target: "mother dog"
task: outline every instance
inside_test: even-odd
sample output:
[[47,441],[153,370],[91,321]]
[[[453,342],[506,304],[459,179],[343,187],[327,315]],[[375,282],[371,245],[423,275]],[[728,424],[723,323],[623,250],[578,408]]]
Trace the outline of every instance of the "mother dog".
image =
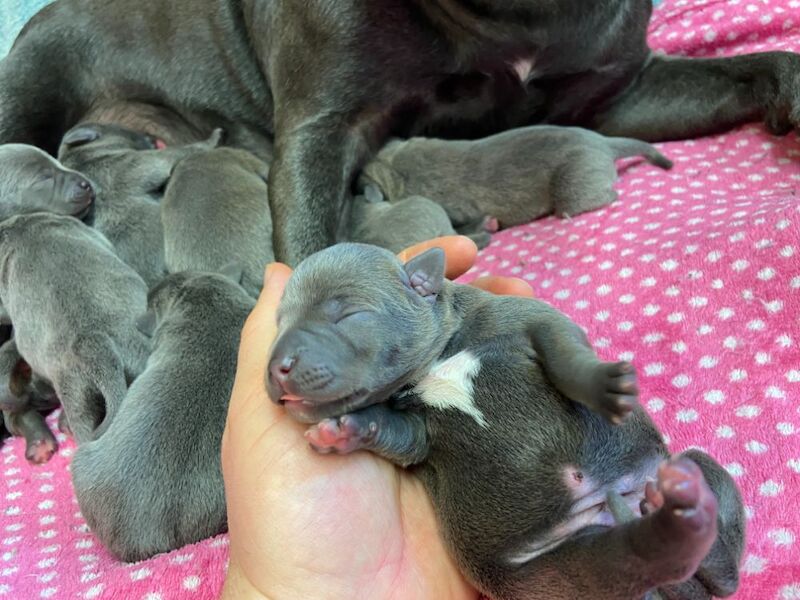
[[800,123],[800,56],[791,53],[773,52],[728,58],[694,59],[654,56],[647,46],[646,31],[652,9],[651,0],[517,0],[109,0],[58,0],[31,20],[0,67],[0,142],[29,142],[53,151],[65,130],[86,117],[123,121],[122,112],[144,129],[169,139],[206,136],[214,125],[228,128],[233,145],[249,147],[274,141],[275,161],[269,174],[277,258],[292,264],[334,242],[344,230],[352,180],[359,168],[389,135],[417,133],[445,136],[478,136],[517,126],[541,122],[588,126],[606,134],[638,137],[652,141],[693,136],[721,130],[747,120],[764,119],[772,131],[783,134]]

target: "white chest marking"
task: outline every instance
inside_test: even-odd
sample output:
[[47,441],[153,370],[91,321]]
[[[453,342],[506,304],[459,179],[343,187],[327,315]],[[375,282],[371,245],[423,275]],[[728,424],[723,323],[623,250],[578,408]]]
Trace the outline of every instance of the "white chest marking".
[[517,75],[521,83],[524,85],[528,84],[535,75],[534,68],[534,60],[532,59],[521,58],[511,64],[512,68]]
[[487,424],[482,413],[474,403],[473,392],[473,382],[481,367],[480,360],[468,351],[463,351],[445,360],[436,363],[427,376],[420,381],[415,387],[415,391],[421,398],[425,405],[439,410],[454,409],[459,410],[473,418],[482,427],[486,428]]

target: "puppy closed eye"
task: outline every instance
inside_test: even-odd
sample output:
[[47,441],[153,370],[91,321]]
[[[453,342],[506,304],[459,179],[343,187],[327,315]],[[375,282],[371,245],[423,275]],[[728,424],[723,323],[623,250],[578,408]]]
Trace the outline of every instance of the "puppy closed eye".
[[343,322],[352,323],[358,323],[369,320],[373,311],[361,309],[355,309],[341,314],[334,322],[335,324],[339,324]]

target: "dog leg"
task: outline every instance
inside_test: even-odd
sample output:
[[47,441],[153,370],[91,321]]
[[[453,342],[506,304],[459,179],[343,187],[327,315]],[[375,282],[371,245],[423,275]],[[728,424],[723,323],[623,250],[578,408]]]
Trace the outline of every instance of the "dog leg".
[[35,464],[43,464],[49,461],[58,448],[57,441],[47,425],[43,416],[37,410],[26,410],[26,411],[11,413],[7,412],[3,413],[6,427],[12,434],[25,437],[26,443],[25,457],[28,461]]
[[615,423],[620,423],[636,407],[638,391],[635,371],[632,365],[626,362],[609,363],[601,361],[592,349],[584,332],[564,315],[540,302],[528,318],[527,330],[532,346],[548,377],[555,387],[571,400],[581,403]]
[[424,418],[418,413],[411,411],[394,411],[382,403],[336,418],[325,419],[307,430],[306,437],[314,449],[321,453],[347,454],[361,449],[370,451],[394,463],[404,467],[423,461],[427,455],[429,448]]
[[710,550],[717,536],[717,502],[700,469],[694,462],[685,458],[672,458],[659,469],[657,489],[664,501],[660,508],[643,518],[609,528],[583,530],[551,552],[533,560],[520,568],[505,572],[487,591],[499,599],[544,598],[559,600],[586,598],[601,600],[637,600],[647,595],[649,591],[663,585],[688,579],[697,569]]
[[[745,519],[742,500],[739,491],[728,473],[708,455],[697,450],[690,450],[680,455],[691,460],[700,467],[704,477],[716,498],[719,509],[717,519],[718,536],[711,549],[701,563],[693,578],[685,582],[663,587],[660,594],[667,600],[704,600],[712,597],[727,597],[735,592],[739,583],[739,564],[743,552],[745,537]],[[642,507],[647,511],[658,508],[646,501]],[[657,505],[661,500],[661,495],[657,493],[651,496]]]
[[800,127],[800,55],[786,52],[767,52],[726,58],[700,59],[653,56],[634,83],[590,124],[604,135],[633,137],[650,141],[658,141],[693,137],[720,132],[744,122],[763,120],[774,134],[786,134],[793,128]]
[[323,116],[311,120],[286,133],[286,128],[279,128],[283,133],[276,139],[275,158],[269,176],[269,185],[276,259],[294,266],[309,255],[335,243],[337,238],[344,237],[349,223],[349,207],[352,201],[349,189],[351,180],[367,154],[367,144],[343,116]]

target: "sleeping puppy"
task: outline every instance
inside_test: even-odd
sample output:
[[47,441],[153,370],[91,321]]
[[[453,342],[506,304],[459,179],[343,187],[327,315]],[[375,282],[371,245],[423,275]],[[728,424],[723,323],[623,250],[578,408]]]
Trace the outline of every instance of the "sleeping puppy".
[[95,184],[83,174],[68,168],[41,150],[33,146],[21,144],[0,144],[0,221],[18,214],[28,214],[42,211],[60,215],[70,216],[91,223],[95,206]]
[[44,420],[45,415],[59,406],[59,400],[49,382],[31,371],[30,366],[22,359],[17,350],[15,342],[12,338],[0,347],[0,408],[3,414],[3,421],[6,428],[12,435],[24,437],[26,442],[25,456],[28,461],[35,464],[46,463],[58,449],[58,443]]
[[149,314],[139,325],[153,336],[154,347],[144,372],[134,382],[113,424],[101,438],[77,449],[71,467],[75,491],[83,514],[93,532],[116,557],[126,561],[142,560],[226,530],[226,510],[220,462],[221,439],[235,372],[240,331],[255,303],[241,287],[220,274],[185,273],[171,274],[149,292]]
[[[421,242],[443,236],[452,235],[456,233],[447,214],[441,206],[426,198],[419,196],[411,196],[392,203],[386,202],[381,192],[375,185],[367,184],[363,194],[355,197],[351,208],[348,240],[352,242],[371,244],[397,252]],[[470,236],[481,249],[490,242],[490,235],[484,231],[475,231]]]
[[152,287],[165,275],[164,246],[159,204],[172,171],[182,159],[218,146],[222,132],[216,129],[207,141],[157,150],[155,138],[119,126],[84,123],[70,130],[63,138],[58,155],[63,164],[88,176],[97,185],[97,199],[93,225],[111,241],[121,259],[130,266]]
[[[474,584],[491,598],[639,599],[656,587],[668,598],[694,599],[730,595],[738,586],[738,566],[744,543],[744,514],[739,493],[726,471],[701,451],[670,457],[658,431],[638,404],[635,371],[629,363],[605,363],[595,355],[580,327],[547,304],[531,299],[495,296],[473,287],[453,284],[444,280],[444,252],[435,248],[402,265],[391,252],[365,245],[341,244],[316,254],[299,265],[287,286],[278,311],[279,333],[271,352],[266,381],[270,397],[298,421],[310,424],[306,437],[317,451],[343,453],[366,449],[419,474],[432,498],[444,537],[455,559]],[[639,518],[617,526],[605,500],[611,491],[621,494]]]
[[166,267],[171,273],[189,270],[214,272],[234,261],[243,266],[242,286],[256,298],[262,288],[264,267],[275,259],[272,247],[272,226],[267,188],[269,166],[249,152],[230,148],[218,148],[185,158],[174,168],[161,205],[161,218],[163,223]]
[[141,372],[149,353],[150,341],[136,329],[135,320],[146,308],[146,287],[142,279],[129,267],[119,259],[110,243],[103,235],[73,218],[46,213],[15,216],[0,223],[0,298],[6,317],[14,325],[14,338],[19,353],[34,372],[52,383],[77,442],[83,443],[101,435],[115,415],[127,391],[127,384]]
[[649,162],[664,169],[671,169],[672,163],[649,144],[633,139],[605,137],[586,129],[549,126],[533,126],[509,131],[476,141],[452,141],[422,138],[389,142],[363,170],[359,185],[362,189],[369,184],[376,185],[391,203],[412,195],[422,195],[444,206],[457,231],[487,218],[496,220],[500,229],[522,224],[546,215],[571,216],[602,207],[614,201],[618,194],[612,189],[617,177],[614,160],[641,155]]

